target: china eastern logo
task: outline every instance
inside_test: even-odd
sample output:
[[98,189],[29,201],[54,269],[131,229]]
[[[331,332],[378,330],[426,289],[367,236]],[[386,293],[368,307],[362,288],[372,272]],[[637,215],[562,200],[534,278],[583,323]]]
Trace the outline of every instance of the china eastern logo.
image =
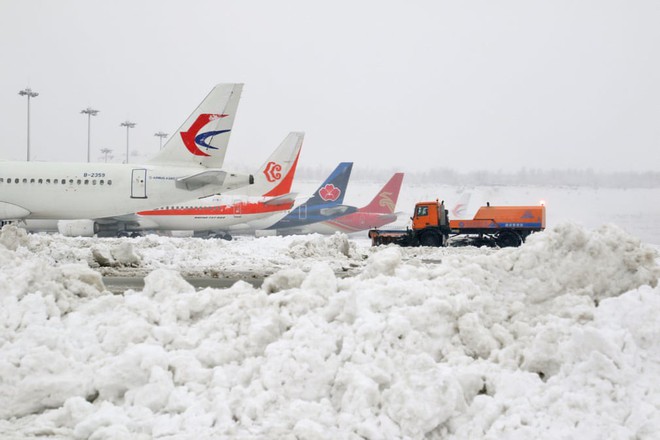
[[207,143],[207,138],[231,131],[228,129],[224,130],[210,131],[199,133],[205,126],[211,122],[228,116],[227,114],[200,114],[192,125],[188,131],[180,133],[185,146],[193,155],[200,156],[211,156],[200,148],[216,150],[219,149]]
[[327,184],[319,190],[319,196],[325,201],[335,201],[339,198],[341,194],[341,190],[337,187],[332,184]]
[[266,166],[263,172],[268,182],[274,182],[282,177],[281,173],[282,167],[281,165],[275,162],[271,161]]

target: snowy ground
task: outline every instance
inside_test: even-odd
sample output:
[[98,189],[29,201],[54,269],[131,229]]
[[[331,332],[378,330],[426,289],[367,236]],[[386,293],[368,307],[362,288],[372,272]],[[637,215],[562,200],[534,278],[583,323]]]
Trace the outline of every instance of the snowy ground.
[[[241,238],[231,242],[150,236],[136,239],[90,239],[26,234],[10,226],[0,231],[0,438],[150,439],[253,438],[357,439],[362,438],[551,439],[658,438],[660,423],[660,286],[660,257],[652,239],[638,240],[634,222],[593,226],[598,208],[579,207],[590,216],[576,216],[575,223],[562,222],[548,205],[550,230],[530,237],[525,245],[517,249],[465,248],[432,249],[372,248],[364,237],[329,236]],[[271,274],[260,289],[240,281],[230,288],[195,291],[180,275],[224,276],[231,273]],[[144,290],[115,295],[106,290],[100,274],[147,274]],[[616,195],[610,191],[582,199],[593,206]],[[569,204],[574,196],[564,196],[555,203]],[[641,223],[657,224],[648,214]],[[641,228],[654,238],[655,230]]]

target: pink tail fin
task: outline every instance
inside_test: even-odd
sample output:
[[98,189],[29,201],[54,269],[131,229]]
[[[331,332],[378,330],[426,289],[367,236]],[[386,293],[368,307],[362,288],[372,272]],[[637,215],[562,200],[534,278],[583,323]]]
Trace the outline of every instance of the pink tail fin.
[[361,212],[384,213],[394,213],[404,174],[402,173],[395,173],[389,181],[384,186],[369,204],[359,210]]

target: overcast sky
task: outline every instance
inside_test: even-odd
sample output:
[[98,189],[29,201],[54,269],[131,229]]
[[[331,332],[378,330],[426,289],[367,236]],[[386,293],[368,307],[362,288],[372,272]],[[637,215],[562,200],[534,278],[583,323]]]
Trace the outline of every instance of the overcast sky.
[[513,171],[523,168],[589,168],[599,171],[658,171],[660,159],[660,1],[582,1],[290,1],[186,1],[0,0],[0,158],[24,160],[26,147],[26,99],[17,93],[27,86],[41,94],[32,100],[31,147],[33,160],[85,161],[87,144],[87,117],[79,112],[90,105],[101,112],[92,119],[92,160],[100,160],[99,148],[112,148],[119,162],[125,153],[127,132],[119,124],[128,118],[138,124],[130,133],[130,146],[146,157],[158,150],[157,130],[173,133],[216,82],[245,82],[226,162],[257,167],[291,130],[307,132],[300,166],[333,166],[340,161],[355,161],[355,168],[397,168],[403,171],[418,171],[446,165],[464,171],[479,169]]

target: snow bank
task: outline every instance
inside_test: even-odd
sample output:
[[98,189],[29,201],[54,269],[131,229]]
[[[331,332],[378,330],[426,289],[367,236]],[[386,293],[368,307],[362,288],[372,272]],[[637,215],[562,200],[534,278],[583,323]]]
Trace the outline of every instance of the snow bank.
[[[327,262],[334,270],[350,271],[362,263],[364,252],[343,233],[332,236],[313,235],[304,237],[295,236],[285,237],[265,237],[261,238],[237,237],[231,242],[219,239],[177,238],[152,235],[135,238],[101,238],[67,237],[59,235],[32,235],[24,237],[21,245],[49,260],[52,264],[73,263],[82,263],[98,269],[105,276],[144,276],[156,269],[177,270],[186,277],[266,276],[283,269],[295,266],[307,272],[319,261]],[[18,247],[18,237],[8,239]]]
[[289,246],[289,255],[295,257],[326,257],[330,256],[334,258],[344,258],[356,254],[355,245],[348,238],[345,234],[338,232],[330,236],[324,236],[316,234],[311,236],[304,236],[300,238],[296,238]]
[[61,406],[71,396],[88,395],[91,389],[85,377],[79,375],[88,368],[78,368],[80,357],[85,358],[85,354],[80,352],[81,347],[71,345],[64,322],[73,325],[80,319],[77,309],[89,299],[101,296],[105,290],[101,276],[85,265],[66,264],[55,268],[42,258],[33,256],[21,245],[27,243],[22,231],[12,226],[5,226],[0,233],[0,243],[7,247],[0,246],[0,318],[0,418],[25,415],[48,408]]
[[101,244],[93,246],[91,250],[93,259],[100,267],[117,267],[130,266],[134,267],[139,265],[142,259],[135,251],[133,245],[128,241],[121,241],[121,242],[111,247]]
[[0,245],[1,245],[10,250],[15,250],[22,246],[26,246],[28,242],[28,234],[24,229],[16,227],[12,225],[5,225],[0,232]]
[[[207,289],[197,292],[176,272],[161,268],[147,277],[143,291],[112,295],[88,284],[84,295],[71,293],[62,269],[52,268],[47,293],[37,293],[34,284],[9,282],[11,271],[47,270],[25,254],[0,249],[3,318],[0,339],[0,434],[54,433],[70,438],[271,438],[290,437],[327,439],[356,438],[652,438],[660,429],[660,389],[656,386],[660,376],[660,293],[657,254],[614,226],[588,231],[569,223],[531,237],[522,248],[493,251],[423,250],[433,263],[411,258],[417,250],[383,247],[371,250],[363,271],[354,277],[336,278],[336,266],[321,260],[304,272],[294,264],[268,278],[260,290],[240,281],[227,290]],[[343,237],[326,239],[275,238],[292,254],[323,254],[347,264]],[[47,300],[54,290],[68,296],[68,303]]]

